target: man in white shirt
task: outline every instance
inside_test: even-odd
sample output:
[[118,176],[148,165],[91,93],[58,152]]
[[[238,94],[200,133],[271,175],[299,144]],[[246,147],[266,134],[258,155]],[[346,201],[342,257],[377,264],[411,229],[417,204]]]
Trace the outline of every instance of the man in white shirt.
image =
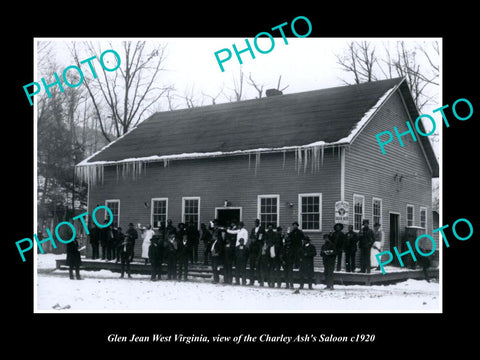
[[239,225],[240,229],[231,230],[229,229],[226,231],[231,234],[237,234],[236,242],[235,246],[237,246],[241,243],[239,241],[242,237],[245,241],[249,238],[249,234],[248,231],[245,227],[243,222],[241,220],[238,225]]

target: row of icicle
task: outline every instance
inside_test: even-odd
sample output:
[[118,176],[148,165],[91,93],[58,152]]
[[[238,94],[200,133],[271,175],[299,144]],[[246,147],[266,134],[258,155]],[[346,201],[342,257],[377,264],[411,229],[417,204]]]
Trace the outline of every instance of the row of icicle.
[[[147,161],[132,161],[120,163],[114,165],[106,164],[94,164],[86,166],[78,166],[76,169],[76,174],[83,182],[94,185],[98,183],[103,183],[104,179],[104,166],[116,166],[116,177],[117,181],[121,178],[125,178],[130,175],[134,180],[146,173],[147,165]],[[324,145],[318,145],[307,147],[299,147],[293,150],[294,154],[295,168],[296,174],[306,173],[308,168],[310,168],[311,173],[317,173],[324,164]],[[258,151],[254,153],[254,170],[255,176],[260,168],[261,160],[261,152]],[[283,168],[285,168],[286,162],[286,153],[292,150],[283,150]],[[252,153],[248,153],[248,169],[251,170],[251,159]],[[165,159],[162,164],[165,168],[169,166],[169,160]],[[332,147],[332,155],[335,156],[335,147]],[[338,147],[338,158],[340,158],[340,147]]]
[[[94,185],[99,183],[103,184],[104,178],[104,166],[113,166],[108,164],[93,164],[86,166],[78,166],[76,169],[76,173],[77,177],[84,182],[90,185]],[[147,166],[147,162],[143,161],[134,161],[130,162],[126,162],[113,165],[116,169],[116,178],[117,182],[120,178],[125,178],[130,175],[134,180],[140,177],[146,173]],[[164,167],[168,167],[168,161],[164,162]]]

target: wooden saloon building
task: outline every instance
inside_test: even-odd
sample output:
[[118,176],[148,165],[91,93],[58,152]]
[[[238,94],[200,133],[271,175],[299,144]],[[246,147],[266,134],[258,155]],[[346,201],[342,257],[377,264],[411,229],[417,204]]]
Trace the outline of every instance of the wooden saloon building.
[[[332,231],[334,223],[340,221],[354,226],[357,231],[361,228],[362,219],[369,219],[371,225],[380,222],[385,235],[385,250],[399,245],[408,227],[421,228],[432,234],[432,177],[438,177],[439,167],[428,138],[417,135],[417,142],[409,136],[403,136],[404,148],[393,142],[386,147],[387,153],[383,155],[374,136],[397,125],[400,132],[407,131],[406,121],[413,123],[419,115],[405,79],[399,78],[292,94],[276,94],[265,98],[156,113],[123,136],[109,144],[77,165],[78,172],[89,183],[88,202],[89,214],[99,205],[107,205],[114,213],[114,222],[125,230],[129,223],[158,226],[161,220],[172,219],[174,224],[192,221],[199,226],[217,217],[222,222],[234,219],[243,221],[249,231],[258,217],[264,223],[272,222],[285,230],[296,220],[318,248],[323,242],[323,234]],[[140,254],[141,241],[137,241],[135,254]],[[315,261],[320,264],[319,255]]]

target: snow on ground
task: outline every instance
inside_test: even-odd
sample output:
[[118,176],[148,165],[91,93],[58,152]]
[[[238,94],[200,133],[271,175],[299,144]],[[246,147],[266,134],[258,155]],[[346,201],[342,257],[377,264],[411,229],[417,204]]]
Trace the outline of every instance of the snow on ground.
[[324,290],[324,284],[314,285],[314,290],[301,290],[297,295],[292,289],[262,288],[257,285],[250,287],[232,285],[214,284],[208,279],[193,278],[187,282],[168,280],[152,282],[149,275],[132,274],[132,279],[120,279],[118,273],[105,270],[95,271],[81,271],[82,280],[70,280],[67,270],[55,270],[55,258],[65,258],[65,255],[46,254],[37,256],[37,272],[36,291],[38,312],[189,312],[440,312],[440,295],[438,283],[412,279],[392,285],[335,285],[335,290],[331,291]]

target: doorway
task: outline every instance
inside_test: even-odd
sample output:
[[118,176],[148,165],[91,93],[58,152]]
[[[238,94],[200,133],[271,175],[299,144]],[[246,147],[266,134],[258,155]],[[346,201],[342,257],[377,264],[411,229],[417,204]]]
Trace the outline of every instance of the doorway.
[[[393,251],[394,246],[398,248],[396,249],[400,249],[400,240],[399,242],[400,235],[399,231],[400,223],[400,214],[398,213],[391,213],[390,211],[390,221],[389,225],[390,231],[390,251]],[[398,260],[395,256],[394,258],[394,263],[398,265],[399,265]]]
[[218,221],[219,226],[226,227],[230,225],[232,221],[235,221],[238,225],[238,222],[242,220],[242,207],[234,208],[228,207],[230,208],[217,208],[215,209],[216,215],[217,216],[215,216]]

